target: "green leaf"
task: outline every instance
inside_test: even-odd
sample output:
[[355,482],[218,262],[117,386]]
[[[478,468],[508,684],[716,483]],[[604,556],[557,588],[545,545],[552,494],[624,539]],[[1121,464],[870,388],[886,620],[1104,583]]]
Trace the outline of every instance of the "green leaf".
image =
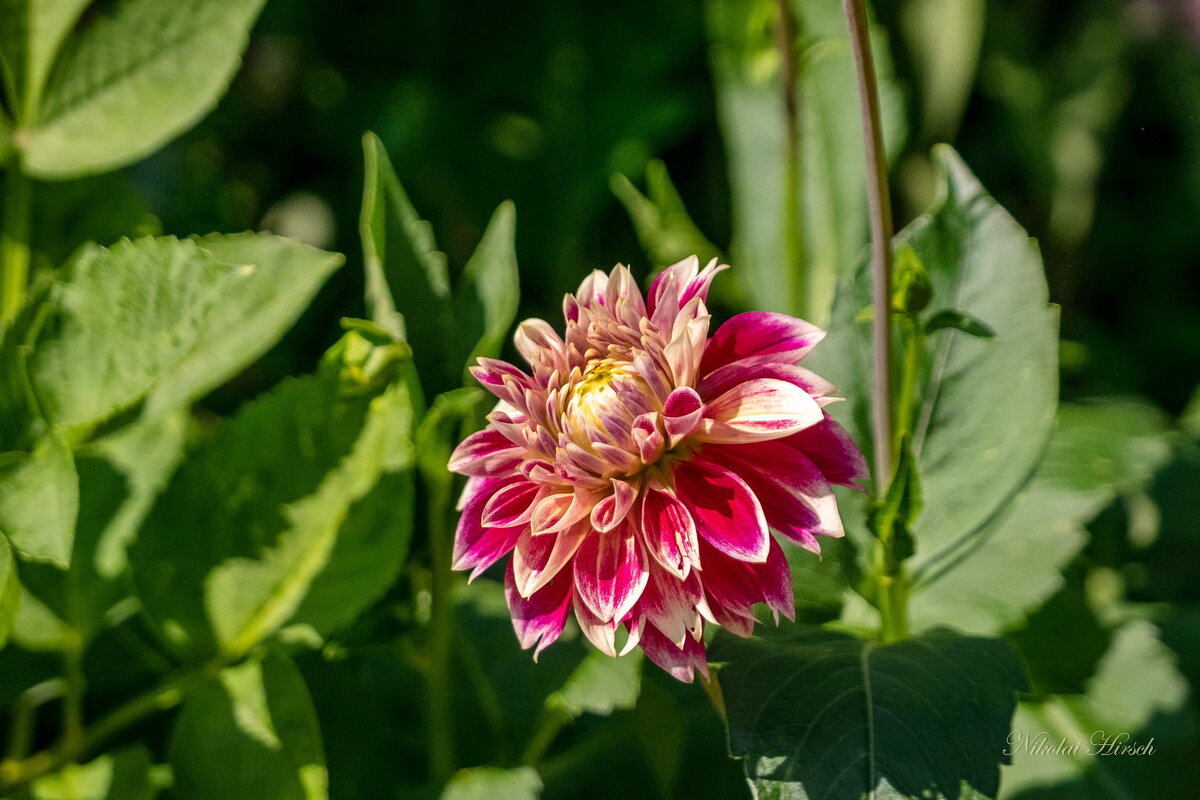
[[944,629],[909,640],[883,646],[829,630],[810,629],[766,639],[739,639],[721,635],[714,643],[712,660],[725,662],[718,674],[724,696],[733,754],[745,759],[745,770],[759,798],[866,798],[883,797],[958,800],[996,797],[999,779],[999,766],[1018,692],[1026,687],[1019,660],[1003,640],[970,638]]
[[420,219],[400,184],[382,143],[373,133],[364,135],[365,179],[360,225],[367,285],[367,303],[373,320],[397,337],[416,344],[414,355],[422,382],[428,389],[459,384],[458,365],[451,364],[449,344],[453,338],[450,299],[450,284],[445,255],[438,251],[430,224]]
[[[732,199],[734,241],[731,257],[754,307],[804,316],[817,324],[825,324],[838,278],[852,270],[866,241],[867,225],[861,121],[857,104],[846,100],[858,96],[841,4],[836,0],[792,0],[791,7],[798,24],[796,92],[798,110],[799,152],[794,155],[798,174],[795,185],[798,208],[788,210],[789,150],[782,82],[782,61],[775,42],[776,4],[765,0],[707,0],[708,25],[719,118],[728,153]],[[904,116],[901,87],[893,72],[885,38],[877,27],[872,36],[888,151],[896,153],[903,137]],[[804,280],[793,262],[803,264]]]
[[592,649],[575,670],[562,688],[549,696],[546,701],[547,708],[558,709],[573,718],[589,713],[607,715],[618,709],[630,709],[636,705],[641,685],[641,659],[637,653],[618,658],[613,658]]
[[194,691],[179,714],[170,741],[170,761],[175,777],[173,794],[184,800],[319,800],[328,796],[328,779],[318,721],[307,689],[294,664],[285,656],[272,650],[264,656],[224,670],[216,678]]
[[164,777],[154,767],[151,754],[143,745],[133,745],[103,755],[85,764],[69,764],[57,772],[37,779],[28,790],[29,800],[154,800],[159,794]]
[[85,247],[65,269],[64,276],[51,287],[43,314],[33,321],[26,340],[32,343],[27,370],[40,413],[53,425],[93,425],[144,401],[149,415],[188,401],[218,385],[267,349],[292,324],[324,280],[341,262],[340,257],[268,235],[243,234],[182,241],[171,238],[125,240],[111,248]]
[[493,767],[478,767],[461,771],[450,780],[441,795],[441,800],[538,800],[541,793],[542,783],[537,771],[530,767],[520,767],[509,769],[504,769]]
[[8,96],[20,119],[26,110],[36,109],[47,76],[65,38],[90,0],[0,0],[0,55],[3,59],[6,79],[11,80]]
[[[473,366],[479,356],[497,357],[517,313],[519,300],[519,285],[515,247],[515,208],[510,201],[498,207],[473,255],[467,264],[454,294],[456,326],[466,366]],[[467,380],[473,381],[466,372]]]
[[[1200,729],[1190,704],[1188,683],[1176,665],[1174,654],[1159,640],[1156,626],[1143,620],[1132,620],[1119,629],[1084,695],[1053,696],[1042,702],[1025,702],[1019,707],[1008,747],[1013,762],[1003,770],[1004,798],[1052,800],[1116,800],[1188,797],[1194,792],[1194,751],[1193,738]],[[1137,755],[1107,754],[1093,743],[1096,732],[1102,732],[1099,740],[1128,733],[1127,746],[1152,744],[1154,752]]]
[[954,329],[981,339],[994,341],[997,337],[995,330],[985,322],[966,312],[958,309],[946,309],[933,314],[925,323],[925,333],[930,334],[943,329]]
[[[995,327],[997,342],[944,334],[927,340],[923,369],[917,383],[912,445],[922,482],[925,509],[914,534],[918,542],[914,576],[964,551],[1028,480],[1042,455],[1052,425],[1057,391],[1057,313],[1047,302],[1047,290],[1040,257],[1024,231],[987,194],[953,151],[943,147],[935,151],[942,167],[943,195],[933,210],[897,235],[896,246],[910,245],[928,269],[935,302],[970,311]],[[871,394],[870,326],[854,322],[859,310],[870,302],[870,278],[866,263],[841,285],[828,335],[810,357],[811,367],[835,383],[848,402],[832,411],[864,448],[870,449],[869,401]]]
[[931,564],[913,584],[909,621],[916,630],[950,621],[959,629],[973,633],[995,633],[1013,628],[1064,584],[1060,569],[1078,553],[1086,541],[1085,525],[1120,494],[1141,490],[1171,454],[1167,424],[1161,412],[1140,402],[1114,400],[1062,406],[1045,457],[1031,482],[967,550],[950,560]]
[[62,437],[50,432],[38,442],[30,453],[16,451],[0,454],[0,531],[19,554],[28,559],[65,566],[69,563],[79,506],[79,485],[71,449]]
[[[30,633],[45,646],[56,641],[72,646],[88,642],[105,626],[108,613],[131,594],[125,577],[126,549],[158,494],[163,490],[183,455],[184,440],[190,421],[189,414],[182,410],[137,424],[83,447],[75,456],[79,480],[79,515],[68,569],[26,562],[22,569],[25,587],[41,606],[36,619],[23,619],[23,637],[28,640]],[[49,635],[37,634],[38,627],[45,627]],[[71,635],[64,638],[61,632],[69,630]]]
[[713,258],[722,258],[719,249],[708,241],[692,220],[662,161],[652,160],[646,166],[645,178],[647,195],[643,195],[627,177],[617,174],[611,177],[610,186],[613,193],[624,206],[632,222],[640,243],[655,267],[664,268],[695,254],[703,265]]
[[5,538],[0,537],[0,650],[6,644],[17,613],[21,587],[18,579],[16,561],[11,547]]
[[[218,651],[230,656],[242,654],[294,618],[314,580],[338,558],[322,596],[358,607],[379,592],[380,570],[365,584],[345,583],[348,568],[340,559],[358,557],[335,545],[346,523],[386,525],[384,532],[352,532],[351,539],[407,535],[407,525],[353,518],[354,505],[368,497],[382,476],[405,472],[411,465],[411,402],[391,346],[375,347],[352,331],[333,349],[316,375],[290,381],[244,408],[188,458],[154,506],[129,555],[142,604],[169,644],[194,657],[207,657]],[[342,612],[308,606],[307,621],[325,624],[342,619]],[[380,513],[377,497],[372,508]]]
[[64,48],[51,75],[37,111],[37,125],[28,131],[23,163],[30,174],[43,179],[64,179],[118,168],[146,156],[193,125],[217,103],[235,73],[250,30],[265,0],[194,0],[183,5],[152,0],[120,0],[102,7]]

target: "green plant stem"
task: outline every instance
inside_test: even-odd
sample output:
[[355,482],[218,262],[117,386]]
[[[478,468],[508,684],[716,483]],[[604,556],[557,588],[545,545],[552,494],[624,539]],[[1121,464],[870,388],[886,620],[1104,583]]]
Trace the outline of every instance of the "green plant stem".
[[904,330],[904,355],[897,401],[896,428],[893,441],[895,452],[899,452],[900,444],[904,437],[912,433],[914,420],[913,410],[916,396],[916,386],[920,376],[921,358],[923,354],[925,336],[920,321],[909,315],[903,315],[901,319]]
[[807,262],[804,249],[800,191],[801,159],[799,120],[799,97],[796,82],[798,66],[795,52],[797,33],[796,21],[790,0],[776,0],[775,46],[780,55],[780,87],[785,124],[784,185],[784,235],[785,261],[792,289],[791,307],[808,318],[814,317],[812,293],[808,285]]
[[539,764],[563,728],[571,721],[571,717],[562,710],[555,708],[547,708],[544,712],[539,725],[521,757],[521,764],[528,766],[535,766]]
[[84,645],[81,637],[75,634],[68,643],[63,653],[64,677],[66,684],[63,706],[63,746],[66,750],[77,751],[84,738],[83,701],[85,689],[85,679],[82,662]]
[[432,563],[431,586],[431,610],[429,623],[430,649],[430,665],[428,673],[428,709],[429,765],[431,778],[438,784],[445,782],[453,773],[455,766],[454,743],[454,716],[451,677],[453,643],[455,638],[452,599],[453,575],[451,568],[450,538],[452,529],[449,524],[449,483],[433,488],[429,509],[430,552]]
[[7,327],[17,315],[23,305],[30,267],[30,234],[32,210],[32,185],[28,176],[23,173],[18,159],[10,167],[5,179],[3,221],[0,230],[0,329]]
[[879,608],[881,620],[880,637],[884,642],[896,642],[907,638],[909,632],[908,621],[908,578],[903,562],[898,564],[881,574],[878,585],[879,593]]
[[67,734],[54,746],[19,760],[9,760],[0,765],[0,794],[5,795],[63,767],[68,764],[77,762],[112,736],[147,716],[174,707],[193,689],[216,675],[228,663],[217,660],[196,668],[189,669],[169,678],[158,686],[132,699],[101,718],[89,728],[82,728],[73,741]]
[[869,27],[864,0],[843,0],[859,91],[867,170],[867,188],[872,244],[872,293],[873,319],[872,332],[873,378],[872,408],[875,487],[877,497],[882,497],[894,466],[891,431],[891,336],[892,246],[893,226],[876,75],[869,39]]

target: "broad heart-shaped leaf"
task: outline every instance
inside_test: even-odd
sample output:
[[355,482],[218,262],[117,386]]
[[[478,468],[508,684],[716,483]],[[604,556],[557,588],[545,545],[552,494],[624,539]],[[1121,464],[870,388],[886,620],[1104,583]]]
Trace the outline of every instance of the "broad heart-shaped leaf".
[[519,284],[515,246],[515,207],[509,200],[498,207],[474,253],[465,268],[454,294],[457,339],[460,343],[455,357],[468,365],[473,365],[479,356],[497,357],[517,313],[519,300]]
[[[943,331],[927,338],[925,368],[918,382],[912,440],[924,496],[924,509],[913,528],[916,541],[915,575],[960,553],[1030,477],[1043,452],[1052,425],[1057,393],[1057,313],[1047,302],[1047,289],[1038,252],[1019,225],[989,197],[951,148],[941,147],[934,151],[942,171],[942,195],[936,207],[896,236],[896,245],[910,245],[926,268],[933,287],[933,305],[960,308],[989,324],[997,333],[996,341],[986,341],[954,331]],[[870,304],[870,274],[865,263],[841,284],[828,334],[805,363],[834,383],[848,402],[830,409],[862,447],[870,449],[869,405],[871,394],[870,324],[855,320],[860,310]]]
[[291,325],[329,274],[341,264],[341,257],[267,234],[241,234],[180,241],[169,237],[125,240],[110,248],[87,246],[68,264],[61,279],[51,286],[41,314],[32,317],[24,339],[32,348],[27,363],[28,377],[39,411],[51,425],[93,425],[144,401],[146,414],[157,413],[201,395],[228,378],[267,349]]
[[17,606],[21,589],[17,573],[17,564],[11,547],[5,538],[0,537],[0,650],[4,647],[8,639],[17,610]]
[[804,629],[766,639],[742,639],[720,634],[712,649],[712,661],[725,662],[718,674],[725,701],[732,752],[742,759],[757,797],[796,800],[854,800],[862,798],[919,798],[923,800],[973,800],[996,797],[1002,755],[1018,693],[1026,687],[1017,655],[1003,640],[967,637],[942,628],[909,640],[883,646],[830,630]]
[[133,745],[104,754],[85,764],[69,764],[59,771],[40,778],[31,785],[20,800],[153,800],[158,797],[166,777],[155,769],[150,751],[144,745]]
[[[1158,637],[1158,629],[1146,620],[1133,619],[1118,629],[1084,695],[1054,695],[1041,702],[1023,702],[1017,711],[1008,748],[1013,762],[1002,770],[1003,800],[1188,800],[1195,795],[1194,737],[1200,730],[1193,706],[1189,702],[1189,686],[1169,648]],[[1151,745],[1154,750],[1131,756],[1112,749],[1119,745],[1133,747]],[[1111,737],[1117,737],[1107,750],[1100,744]]]
[[0,531],[17,552],[29,559],[66,566],[70,559],[79,505],[78,478],[71,449],[63,438],[55,432],[49,432],[40,439],[29,453],[16,451],[0,454]]
[[542,782],[536,770],[531,767],[520,767],[509,769],[493,767],[480,767],[461,771],[448,782],[439,800],[537,800],[541,796]]
[[910,607],[910,623],[915,630],[950,622],[965,632],[986,634],[1011,629],[1064,584],[1060,569],[1076,555],[1087,540],[1084,526],[1119,494],[1137,490],[1168,460],[1171,451],[1166,423],[1160,411],[1132,400],[1061,405],[1047,453],[1030,483],[972,543],[971,547],[955,557],[930,566],[913,585]]
[[[797,22],[797,94],[799,147],[795,157],[798,179],[795,189],[798,208],[788,209],[789,147],[782,84],[782,64],[775,41],[776,5],[762,0],[708,0],[708,23],[719,116],[729,161],[734,231],[733,259],[754,307],[802,316],[820,325],[826,321],[836,282],[854,266],[866,241],[865,174],[856,86],[841,3],[837,0],[792,0],[791,7]],[[900,86],[893,75],[885,38],[877,29],[873,34],[873,49],[878,72],[888,152],[897,152],[903,136],[903,106]],[[803,280],[792,263],[802,263],[808,278]],[[788,234],[793,224],[797,235]]]
[[5,76],[12,83],[7,87],[12,108],[26,109],[35,108],[48,73],[63,41],[90,0],[0,0],[0,56],[3,60]]
[[[379,581],[392,579],[390,572],[375,570],[358,582],[340,560],[359,556],[336,547],[339,533],[348,524],[385,524],[376,497],[370,519],[356,518],[355,504],[368,498],[382,477],[411,469],[413,454],[411,440],[412,410],[395,345],[372,346],[353,330],[328,354],[318,374],[288,382],[242,409],[185,461],[148,516],[130,552],[131,567],[143,606],[168,644],[189,658],[208,658],[218,652],[234,658],[294,619],[310,587],[328,567],[338,584],[322,589],[329,601],[357,607],[380,592]],[[342,611],[309,608],[309,624],[339,622]],[[372,531],[373,536],[408,538],[406,523]],[[394,513],[407,513],[401,504]]]
[[266,654],[225,670],[193,692],[187,700],[175,724],[170,743],[170,763],[174,773],[173,795],[186,800],[319,800],[328,796],[328,781],[319,726],[307,687],[291,659],[270,649]]
[[419,217],[401,186],[381,141],[371,132],[364,136],[365,178],[360,227],[364,257],[367,303],[372,319],[397,338],[416,343],[414,356],[423,384],[428,388],[458,384],[458,366],[450,363],[453,328],[449,278],[445,255],[437,250],[431,226]]
[[212,108],[228,86],[248,41],[248,32],[265,0],[191,0],[186,3],[164,3],[157,0],[118,0],[104,5],[64,47],[41,97],[36,120],[24,149],[24,167],[37,178],[60,179],[115,169],[147,155],[188,128]]

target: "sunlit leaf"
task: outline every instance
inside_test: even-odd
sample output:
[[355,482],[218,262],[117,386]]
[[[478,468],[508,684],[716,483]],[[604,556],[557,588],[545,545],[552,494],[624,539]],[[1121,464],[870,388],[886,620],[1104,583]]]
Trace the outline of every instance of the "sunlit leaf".
[[57,433],[49,433],[38,442],[30,453],[16,451],[0,454],[0,530],[17,552],[29,559],[65,566],[70,559],[79,505],[79,487],[73,456],[65,440]]
[[493,767],[479,767],[461,771],[450,780],[441,795],[441,800],[537,800],[541,795],[542,782],[536,771],[529,767],[521,767],[510,769],[504,769]]

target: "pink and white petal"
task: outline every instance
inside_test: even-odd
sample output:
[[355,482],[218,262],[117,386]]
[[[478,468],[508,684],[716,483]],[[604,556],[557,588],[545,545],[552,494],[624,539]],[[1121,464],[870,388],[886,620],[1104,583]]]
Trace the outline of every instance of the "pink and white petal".
[[594,494],[586,488],[577,488],[573,491],[550,494],[537,501],[533,507],[530,522],[533,534],[537,536],[562,531],[587,517],[592,509]]
[[524,597],[529,597],[558,575],[570,562],[586,537],[592,533],[587,525],[578,525],[572,528],[551,535],[535,536],[527,529],[519,536],[513,551],[512,563],[517,591]]
[[819,405],[805,391],[790,383],[776,379],[764,378],[747,381],[729,390],[709,404],[696,437],[700,441],[719,443],[742,443],[775,439],[789,436],[821,421],[824,415]]
[[614,657],[618,655],[615,642],[616,627],[618,623],[614,621],[603,622],[592,613],[576,591],[573,595],[573,606],[576,619],[583,634],[596,648],[607,655]]
[[448,469],[453,472],[476,477],[497,477],[514,472],[523,457],[524,451],[496,429],[486,428],[469,436],[460,443],[453,453],[448,464]]
[[667,439],[667,448],[671,447],[692,433],[699,424],[705,409],[704,403],[695,389],[685,386],[673,390],[664,403],[661,419]]
[[644,617],[677,646],[682,647],[686,638],[699,636],[702,626],[702,619],[696,607],[702,597],[700,584],[694,573],[687,579],[682,580],[660,568],[652,566],[648,583],[635,609],[635,613],[639,618]]
[[841,537],[845,533],[835,498],[827,481],[815,464],[796,449],[777,441],[736,447],[712,446],[705,450],[705,457],[720,461],[734,471],[750,486],[762,504],[770,527],[818,554],[820,548],[815,536]]
[[717,397],[744,382],[758,378],[768,378],[782,380],[797,386],[815,399],[821,398],[835,391],[835,387],[830,383],[812,371],[797,365],[751,359],[736,361],[721,367],[708,374],[701,377],[697,389],[701,397],[710,399]]
[[841,425],[827,415],[823,421],[786,438],[782,442],[804,453],[821,471],[829,483],[863,489],[855,481],[865,481],[869,476],[867,464],[859,447]]
[[486,529],[482,521],[482,511],[492,496],[506,487],[519,481],[519,478],[470,478],[467,483],[460,501],[462,509],[457,525],[454,547],[455,559],[484,534]]
[[651,284],[648,294],[648,309],[656,325],[663,328],[667,322],[673,319],[683,302],[680,298],[684,289],[699,271],[699,262],[697,256],[690,256],[660,271]]
[[758,499],[743,480],[725,468],[702,460],[693,459],[678,466],[674,475],[677,495],[694,520],[699,537],[730,557],[743,561],[759,563],[766,561],[771,541],[764,513]]
[[801,319],[773,312],[747,312],[733,316],[716,331],[706,347],[700,373],[705,374],[739,359],[756,358],[794,364],[810,351],[824,336],[824,331]]
[[596,617],[603,622],[620,621],[638,601],[648,581],[648,565],[643,546],[632,525],[625,524],[607,533],[590,533],[576,553],[573,564],[575,586],[577,595]]
[[686,577],[692,568],[699,560],[696,526],[690,511],[672,494],[648,486],[644,491],[641,512],[641,531],[647,550],[655,561],[672,574],[681,579]]
[[673,677],[688,684],[694,680],[694,671],[699,670],[707,679],[708,673],[706,652],[703,643],[690,637],[686,639],[682,648],[678,647],[664,634],[651,624],[645,624],[641,634],[641,646],[646,657]]
[[539,495],[539,485],[531,481],[521,480],[504,487],[494,493],[483,507],[481,517],[482,524],[487,527],[502,527],[523,526],[530,521],[535,503]]
[[643,463],[650,464],[657,460],[666,446],[666,440],[659,428],[659,415],[655,412],[649,412],[639,416],[634,422],[631,431],[631,436]]
[[514,629],[522,649],[536,648],[533,655],[535,662],[541,651],[558,639],[564,628],[571,602],[572,584],[566,575],[559,576],[529,597],[523,597],[516,588],[513,566],[510,562],[505,579],[505,595],[512,618]]
[[702,581],[708,606],[719,621],[728,613],[746,617],[753,616],[753,604],[764,602],[777,617],[781,614],[789,619],[794,619],[795,612],[790,569],[780,544],[771,539],[768,559],[762,564],[749,563],[732,558],[701,540]]
[[593,506],[591,514],[591,523],[596,532],[605,533],[611,531],[625,519],[632,507],[638,495],[638,490],[628,481],[613,479],[611,483],[612,492]]

